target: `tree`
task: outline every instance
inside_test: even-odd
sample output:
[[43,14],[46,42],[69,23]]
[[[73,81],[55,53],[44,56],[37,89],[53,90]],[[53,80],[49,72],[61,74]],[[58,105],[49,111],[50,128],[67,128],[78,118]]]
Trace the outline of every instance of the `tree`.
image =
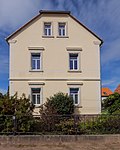
[[69,96],[67,95],[69,94],[65,94],[60,92],[56,94],[55,95],[50,97],[49,99],[48,97],[46,103],[41,106],[40,109],[40,113],[43,114],[50,115],[54,114],[61,115],[68,115],[73,114],[74,110],[74,108],[73,99]]
[[[73,99],[66,94],[60,92],[56,94],[46,99],[48,100],[40,107],[40,116],[41,114],[40,120],[39,118],[37,122],[36,120],[37,127],[34,127],[41,130],[42,128],[42,132],[49,132],[56,131],[56,125],[60,123],[61,120],[64,121],[66,120],[66,114],[69,118],[72,113],[73,115],[74,109]],[[62,116],[63,114],[65,117],[65,118]]]
[[0,91],[0,99],[4,97],[4,96]]
[[106,99],[104,100],[103,105],[104,110],[105,110],[110,114],[116,113],[120,113],[120,94],[116,93],[115,93],[111,95]]
[[[1,97],[0,104],[0,130],[4,131],[9,130],[9,131],[13,130],[13,125],[14,127],[13,120],[14,122],[15,119],[15,122],[17,126],[17,131],[21,132],[25,132],[30,130],[31,124],[32,122],[31,121],[33,117],[33,115],[32,115],[34,107],[30,102],[29,98],[26,98],[24,94],[19,98],[18,99],[17,94],[16,94],[10,98],[8,97],[10,96],[6,95],[2,98]],[[14,116],[16,117],[14,118],[14,121],[13,119],[12,117]],[[1,127],[3,126],[4,128]]]

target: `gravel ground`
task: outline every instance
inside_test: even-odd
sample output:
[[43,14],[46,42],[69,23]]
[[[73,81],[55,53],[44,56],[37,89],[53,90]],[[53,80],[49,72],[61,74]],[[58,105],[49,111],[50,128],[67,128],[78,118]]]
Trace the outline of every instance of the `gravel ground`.
[[109,143],[108,143],[97,141],[91,141],[87,142],[80,142],[82,143],[74,142],[70,142],[70,143],[68,142],[64,143],[66,142],[60,143],[39,143],[36,145],[24,145],[26,144],[22,145],[18,144],[14,145],[0,145],[0,150],[120,150],[120,141],[118,142],[113,141],[115,142],[110,141]]

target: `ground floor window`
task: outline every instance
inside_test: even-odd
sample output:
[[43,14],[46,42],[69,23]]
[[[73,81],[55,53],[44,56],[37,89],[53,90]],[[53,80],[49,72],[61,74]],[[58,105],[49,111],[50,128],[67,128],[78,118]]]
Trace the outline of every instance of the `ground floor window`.
[[38,105],[41,104],[41,88],[32,88],[31,91],[32,98],[32,102],[34,105]]
[[79,88],[70,88],[70,95],[73,99],[74,103],[74,105],[78,105],[79,103]]

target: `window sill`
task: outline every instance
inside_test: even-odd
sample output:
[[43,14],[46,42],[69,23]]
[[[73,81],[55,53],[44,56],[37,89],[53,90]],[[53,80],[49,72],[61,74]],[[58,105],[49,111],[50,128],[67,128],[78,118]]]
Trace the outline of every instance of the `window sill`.
[[34,104],[35,108],[41,108],[39,107],[43,104]]
[[45,72],[42,70],[29,70],[29,72]]
[[57,38],[70,38],[67,36],[57,36]]
[[49,36],[43,35],[42,38],[54,38],[54,36]]
[[68,72],[73,73],[82,73],[82,71],[80,70],[68,70]]
[[75,105],[74,108],[82,108],[82,106],[78,104],[79,105]]

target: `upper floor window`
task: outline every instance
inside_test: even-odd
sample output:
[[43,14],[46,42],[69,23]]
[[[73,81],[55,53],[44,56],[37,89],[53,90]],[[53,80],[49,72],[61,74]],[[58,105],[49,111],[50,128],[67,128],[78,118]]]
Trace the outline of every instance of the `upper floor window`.
[[58,28],[59,36],[66,36],[66,23],[58,23]]
[[72,97],[74,104],[74,105],[78,105],[79,103],[79,88],[70,88],[70,96]]
[[31,56],[31,69],[34,70],[40,70],[41,68],[41,60],[40,53],[32,53]]
[[44,23],[44,35],[47,36],[51,36],[52,34],[52,26],[50,22],[48,23]]
[[78,70],[79,68],[78,62],[79,64],[78,59],[79,61],[78,57],[78,53],[70,53],[69,56],[69,69],[72,70]]
[[32,88],[31,90],[32,102],[34,105],[38,105],[41,104],[41,88]]

